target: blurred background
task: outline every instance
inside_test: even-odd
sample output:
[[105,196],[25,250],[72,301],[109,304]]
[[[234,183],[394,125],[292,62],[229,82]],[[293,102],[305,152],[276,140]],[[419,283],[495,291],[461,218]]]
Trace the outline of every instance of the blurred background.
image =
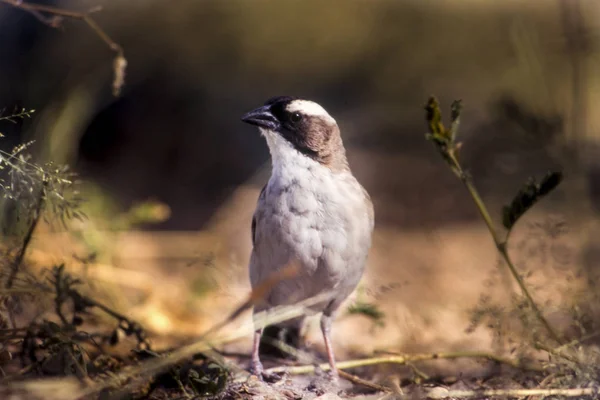
[[[51,226],[39,226],[28,258],[32,270],[60,262],[89,280],[91,291],[146,326],[159,344],[197,335],[238,306],[248,294],[247,262],[250,250],[250,222],[259,192],[271,173],[267,147],[255,128],[242,124],[240,116],[275,95],[292,95],[316,100],[339,122],[353,172],[372,195],[376,213],[376,230],[367,275],[348,304],[370,303],[384,313],[381,322],[342,311],[333,333],[340,358],[369,355],[373,350],[428,351],[493,348],[495,336],[485,326],[466,332],[483,293],[506,305],[514,286],[499,262],[493,243],[467,193],[425,137],[424,105],[429,95],[436,95],[446,111],[454,99],[464,99],[461,129],[462,160],[499,223],[501,206],[509,202],[530,175],[540,177],[549,170],[563,170],[566,181],[520,222],[511,238],[510,252],[535,289],[536,300],[547,304],[547,316],[558,324],[565,317],[557,305],[586,304],[581,294],[596,290],[593,280],[600,255],[597,220],[600,197],[600,113],[594,112],[600,101],[600,3],[596,0],[501,1],[448,0],[424,1],[209,0],[151,1],[84,0],[44,2],[65,9],[83,11],[102,5],[93,18],[123,50],[127,63],[125,82],[119,98],[112,95],[114,53],[82,21],[65,18],[59,30],[40,22],[32,14],[0,2],[0,107],[36,109],[32,118],[2,127],[1,147],[6,150],[23,141],[36,140],[31,148],[38,160],[68,164],[81,175],[87,220],[65,231]],[[308,338],[318,348],[322,347],[317,325],[309,325]],[[249,351],[249,341],[234,344],[241,351]],[[247,313],[239,323],[250,321]]]

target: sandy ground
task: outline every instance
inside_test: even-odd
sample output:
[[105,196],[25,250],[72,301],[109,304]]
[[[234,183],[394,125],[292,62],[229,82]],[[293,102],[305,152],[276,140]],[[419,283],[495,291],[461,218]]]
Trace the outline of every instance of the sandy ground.
[[[409,229],[403,229],[401,224],[377,224],[367,271],[358,289],[347,302],[334,325],[333,340],[339,360],[369,356],[379,350],[413,353],[470,350],[507,351],[495,345],[493,332],[484,325],[467,334],[473,311],[484,294],[506,307],[511,293],[518,291],[499,259],[488,232],[476,214],[462,222],[440,223],[438,227],[427,225],[420,229],[411,224]],[[87,276],[93,284],[92,292],[118,310],[142,323],[152,334],[157,347],[177,345],[181,340],[196,337],[221,320],[243,302],[248,294],[247,263],[251,246],[249,228],[255,203],[268,167],[246,184],[236,189],[202,232],[170,232],[134,231],[115,234],[110,240],[114,243],[112,262],[93,264],[83,268],[74,261],[69,263],[73,272]],[[534,295],[553,323],[563,323],[566,315],[557,307],[576,302],[579,291],[586,289],[585,276],[580,273],[587,240],[594,227],[593,220],[581,218],[568,207],[560,213],[560,206],[565,204],[558,193],[559,200],[545,200],[521,221],[511,238],[510,253],[534,290]],[[376,187],[374,195],[376,210],[384,215],[395,213],[399,218],[415,219],[419,213],[429,213],[427,220],[433,220],[437,214],[442,221],[449,209],[460,208],[458,212],[469,216],[470,201],[457,180],[452,186],[452,176],[448,174],[443,185],[446,201],[430,196],[425,210],[414,209],[418,201],[414,194],[405,197],[405,202],[391,203]],[[34,243],[30,258],[42,266],[53,260],[57,262],[83,250],[70,235],[40,232]],[[247,329],[246,339],[232,343],[224,348],[231,352],[249,353],[251,340],[251,313],[247,313],[225,328],[225,332]],[[481,365],[468,361],[438,361],[428,364],[429,371],[482,374]],[[377,326],[365,316],[347,314],[346,307],[357,301],[374,303],[384,314],[384,326]],[[306,337],[308,346],[325,360],[317,318],[308,321]],[[425,174],[421,188],[436,174],[434,166],[423,166]],[[394,161],[381,157],[380,166],[394,167]],[[355,159],[375,160],[368,154],[357,153]],[[247,361],[243,357],[233,359],[244,367]],[[368,176],[369,169],[358,167],[362,175]],[[561,234],[558,228],[562,223],[569,230]],[[384,369],[382,377],[398,368]],[[415,162],[406,159],[395,164]]]

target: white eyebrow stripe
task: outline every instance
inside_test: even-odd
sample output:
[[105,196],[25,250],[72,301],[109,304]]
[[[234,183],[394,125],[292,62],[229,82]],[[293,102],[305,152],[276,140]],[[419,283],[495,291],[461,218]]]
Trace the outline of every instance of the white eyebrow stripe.
[[290,102],[286,108],[287,112],[298,112],[305,115],[321,117],[330,121],[333,123],[336,123],[335,119],[329,115],[323,107],[316,103],[311,101],[305,100],[295,100]]

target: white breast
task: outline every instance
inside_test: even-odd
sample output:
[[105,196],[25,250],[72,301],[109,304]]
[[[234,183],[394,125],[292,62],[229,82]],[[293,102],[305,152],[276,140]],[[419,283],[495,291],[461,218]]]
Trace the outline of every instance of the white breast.
[[340,293],[344,298],[354,289],[362,274],[370,244],[373,225],[371,204],[365,201],[365,193],[350,171],[335,172],[295,150],[289,143],[279,136],[264,132],[272,154],[273,172],[265,190],[264,197],[257,209],[256,242],[250,268],[251,279],[254,285],[275,270],[282,268],[293,259],[300,261],[304,277],[283,283],[274,288],[270,301],[274,305],[313,296],[324,290],[342,287]]

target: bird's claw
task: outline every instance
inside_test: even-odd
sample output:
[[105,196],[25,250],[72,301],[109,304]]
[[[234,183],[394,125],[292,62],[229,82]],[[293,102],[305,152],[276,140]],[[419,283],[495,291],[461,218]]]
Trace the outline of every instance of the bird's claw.
[[265,371],[260,361],[256,362],[251,362],[250,368],[250,372],[252,375],[257,377],[260,381],[269,383],[273,383],[281,380],[285,373],[269,373]]
[[337,369],[335,370],[331,370],[327,371],[327,376],[331,383],[339,383],[339,373]]
[[263,380],[263,376],[264,370],[262,363],[259,361],[252,360],[250,366],[250,372],[251,374],[256,376],[261,380]]

